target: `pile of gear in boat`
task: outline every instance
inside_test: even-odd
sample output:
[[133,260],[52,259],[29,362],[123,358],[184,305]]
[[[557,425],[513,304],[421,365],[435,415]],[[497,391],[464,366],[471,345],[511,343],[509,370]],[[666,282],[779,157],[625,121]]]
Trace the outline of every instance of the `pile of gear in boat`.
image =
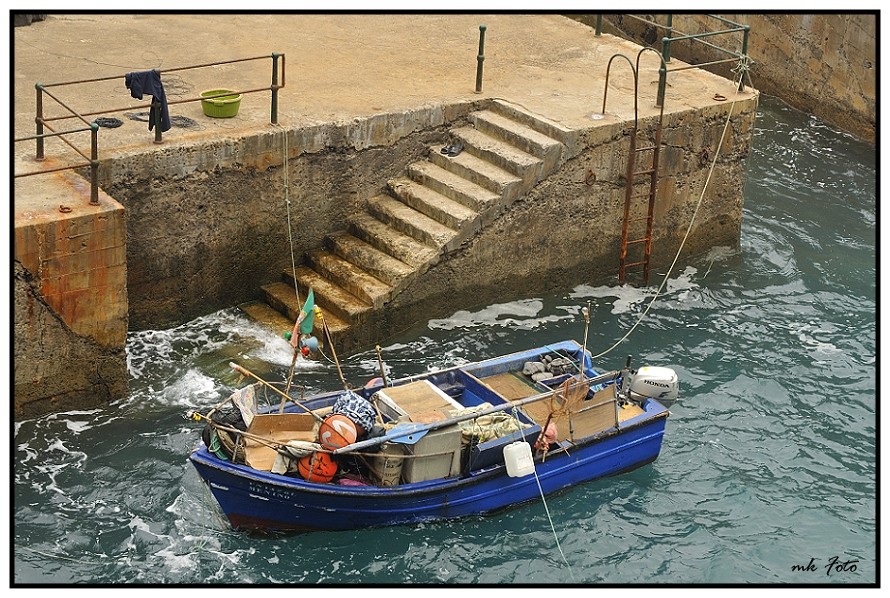
[[[369,400],[350,390],[341,393],[327,413],[258,413],[256,385],[252,385],[233,392],[225,406],[211,411],[202,438],[209,451],[221,459],[282,475],[299,477],[311,482],[360,486],[364,485],[387,486],[465,475],[469,472],[471,450],[482,443],[507,436],[532,426],[507,412],[495,412],[442,428],[424,435],[422,439],[411,444],[388,441],[362,452],[358,451],[334,456],[331,452],[356,442],[383,436],[396,425],[410,420],[391,411],[381,415],[379,398],[386,399],[382,392],[375,393]],[[490,408],[489,402],[466,408],[453,401],[455,408],[448,413],[449,417],[464,415]]]

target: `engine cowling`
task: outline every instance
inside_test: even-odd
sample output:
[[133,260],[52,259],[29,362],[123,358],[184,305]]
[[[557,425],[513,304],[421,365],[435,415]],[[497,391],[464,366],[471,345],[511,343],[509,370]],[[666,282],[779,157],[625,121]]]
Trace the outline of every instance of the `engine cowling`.
[[638,369],[631,377],[629,390],[631,398],[637,400],[645,398],[654,398],[660,402],[668,404],[679,399],[679,387],[678,376],[674,370],[666,367],[645,366]]

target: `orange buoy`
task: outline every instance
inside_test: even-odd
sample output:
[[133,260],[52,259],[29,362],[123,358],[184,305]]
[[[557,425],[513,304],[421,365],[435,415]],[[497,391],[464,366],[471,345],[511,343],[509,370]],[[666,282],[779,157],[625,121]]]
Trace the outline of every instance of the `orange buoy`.
[[357,437],[357,429],[355,423],[343,414],[333,414],[326,418],[319,428],[319,443],[325,448],[329,450],[335,450],[346,446],[356,441]]
[[315,452],[300,459],[298,463],[298,472],[304,479],[311,482],[324,483],[330,482],[336,473],[338,468],[337,464],[328,453]]

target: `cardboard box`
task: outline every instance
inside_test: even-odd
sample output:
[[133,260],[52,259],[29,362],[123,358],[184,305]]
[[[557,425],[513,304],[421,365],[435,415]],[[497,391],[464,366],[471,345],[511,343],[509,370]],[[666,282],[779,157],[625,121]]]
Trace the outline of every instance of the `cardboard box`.
[[[247,431],[250,434],[281,443],[286,443],[291,440],[297,440],[313,442],[317,440],[317,419],[309,413],[284,413],[282,414],[259,414],[254,417]],[[258,440],[244,436],[245,454],[245,464],[258,470],[271,471],[273,464],[278,453],[275,449],[267,446]]]

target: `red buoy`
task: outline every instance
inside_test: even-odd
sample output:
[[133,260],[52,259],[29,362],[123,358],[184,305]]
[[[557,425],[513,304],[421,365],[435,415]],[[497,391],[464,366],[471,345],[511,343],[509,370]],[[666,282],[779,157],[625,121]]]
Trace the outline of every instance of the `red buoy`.
[[346,446],[356,441],[358,433],[355,423],[343,414],[333,414],[326,418],[319,428],[319,443],[325,448],[332,451]]
[[298,463],[298,472],[306,481],[321,483],[326,483],[331,481],[336,473],[338,468],[337,464],[328,453],[315,452],[300,459]]

